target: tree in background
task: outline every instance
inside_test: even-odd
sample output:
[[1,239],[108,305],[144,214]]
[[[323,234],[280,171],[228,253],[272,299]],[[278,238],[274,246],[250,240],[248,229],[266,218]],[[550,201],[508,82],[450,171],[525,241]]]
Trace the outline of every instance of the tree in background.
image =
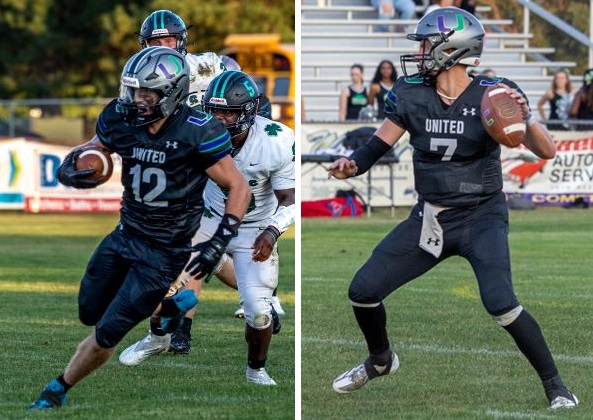
[[[577,67],[571,70],[572,73],[581,74],[587,68],[588,56],[588,51],[586,47],[540,18],[536,14],[531,14],[530,31],[533,35],[533,39],[529,43],[534,46],[551,47],[555,48],[556,52],[547,56],[556,61],[573,61],[577,63]],[[537,0],[535,3],[566,22],[585,34],[589,33],[589,0]],[[492,7],[492,13],[487,16],[498,19],[513,19],[515,23],[512,28],[504,27],[505,30],[516,32],[522,31],[523,17],[523,6],[515,1],[509,0],[479,0],[478,4]]]
[[127,59],[139,48],[136,34],[143,20],[154,10],[169,9],[181,16],[190,26],[188,51],[192,52],[209,51],[219,51],[223,46],[224,38],[231,33],[280,33],[283,42],[294,42],[294,28],[295,8],[293,0],[270,2],[263,0],[202,0],[194,2],[179,2],[156,0],[105,0],[93,2],[83,2],[79,0],[0,0],[0,24],[3,29],[3,41],[0,45],[0,99],[49,98],[74,97],[78,98],[113,97],[118,94],[120,72]]

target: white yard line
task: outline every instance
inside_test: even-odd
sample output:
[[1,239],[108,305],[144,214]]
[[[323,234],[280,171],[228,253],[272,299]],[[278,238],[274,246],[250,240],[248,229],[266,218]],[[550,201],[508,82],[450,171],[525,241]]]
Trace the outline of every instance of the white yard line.
[[[420,351],[428,353],[445,354],[462,354],[483,355],[499,357],[523,357],[519,351],[495,350],[484,348],[464,348],[460,347],[420,344],[395,342],[392,346],[395,351],[399,349],[407,350]],[[301,339],[301,344],[319,344],[331,346],[339,345],[352,346],[364,348],[366,344],[362,341],[358,340],[330,339],[325,339],[314,337],[303,337]],[[588,356],[572,355],[555,354],[554,358],[558,361],[574,364],[583,365],[593,364],[593,357]]]

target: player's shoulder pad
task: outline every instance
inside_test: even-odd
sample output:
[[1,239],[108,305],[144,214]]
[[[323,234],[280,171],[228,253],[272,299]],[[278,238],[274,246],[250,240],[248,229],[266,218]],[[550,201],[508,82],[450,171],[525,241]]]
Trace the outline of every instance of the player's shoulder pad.
[[510,88],[515,89],[520,93],[528,100],[527,96],[523,90],[513,81],[504,77],[492,77],[483,75],[479,75],[475,78],[484,89],[490,86],[496,86],[499,84],[504,84]]
[[99,115],[96,126],[96,133],[102,143],[107,144],[110,136],[115,131],[124,129],[124,123],[123,114],[118,109],[117,99],[114,99],[106,105]]

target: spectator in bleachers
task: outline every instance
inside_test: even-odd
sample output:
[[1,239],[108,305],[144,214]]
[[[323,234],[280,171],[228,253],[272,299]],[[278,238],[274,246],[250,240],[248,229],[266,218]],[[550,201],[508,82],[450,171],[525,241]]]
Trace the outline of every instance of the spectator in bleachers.
[[350,69],[351,84],[341,92],[339,104],[339,121],[357,120],[361,110],[367,106],[368,102],[368,94],[366,85],[364,84],[363,77],[364,67],[360,64],[353,64]]
[[376,115],[378,119],[383,119],[385,115],[384,112],[384,102],[386,94],[390,91],[398,77],[397,70],[392,62],[388,60],[383,60],[379,64],[373,77],[369,91],[368,100],[369,105],[374,106],[375,104],[375,98],[377,103],[377,111]]
[[497,77],[496,72],[492,69],[488,68],[484,70],[483,70],[481,74],[485,76],[491,77],[493,78]]
[[476,1],[474,0],[455,0],[454,4],[455,6],[467,11],[472,14],[475,15],[476,7]]
[[431,0],[430,4],[424,11],[424,16],[432,11],[441,7],[445,7],[454,6],[455,1],[453,0]]
[[[569,78],[569,74],[567,70],[560,70],[555,73],[551,86],[538,101],[537,108],[542,122],[549,120],[567,120],[573,97],[572,90],[572,86]],[[567,123],[559,123],[555,124],[546,124],[549,130],[566,130],[570,128]],[[544,105],[548,102],[550,109],[549,115],[547,119],[544,110]]]
[[[416,19],[415,4],[413,0],[371,0],[371,5],[377,9],[379,19],[384,20],[394,19],[397,11],[397,19]],[[378,31],[386,32],[389,28],[386,26],[377,26]]]
[[[583,85],[575,95],[570,110],[570,117],[584,120],[593,121],[593,68],[589,68],[584,72],[583,79]],[[579,125],[575,128],[578,130],[593,130],[593,125]]]

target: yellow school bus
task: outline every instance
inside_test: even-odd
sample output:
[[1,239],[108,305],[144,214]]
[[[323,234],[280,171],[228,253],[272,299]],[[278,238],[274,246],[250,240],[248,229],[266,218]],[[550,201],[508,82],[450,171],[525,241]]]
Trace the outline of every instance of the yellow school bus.
[[232,34],[225,39],[225,49],[219,53],[231,57],[241,66],[242,70],[251,76],[257,84],[261,93],[266,95],[270,99],[272,106],[272,118],[294,128],[295,65],[294,45],[281,44],[279,34]]

